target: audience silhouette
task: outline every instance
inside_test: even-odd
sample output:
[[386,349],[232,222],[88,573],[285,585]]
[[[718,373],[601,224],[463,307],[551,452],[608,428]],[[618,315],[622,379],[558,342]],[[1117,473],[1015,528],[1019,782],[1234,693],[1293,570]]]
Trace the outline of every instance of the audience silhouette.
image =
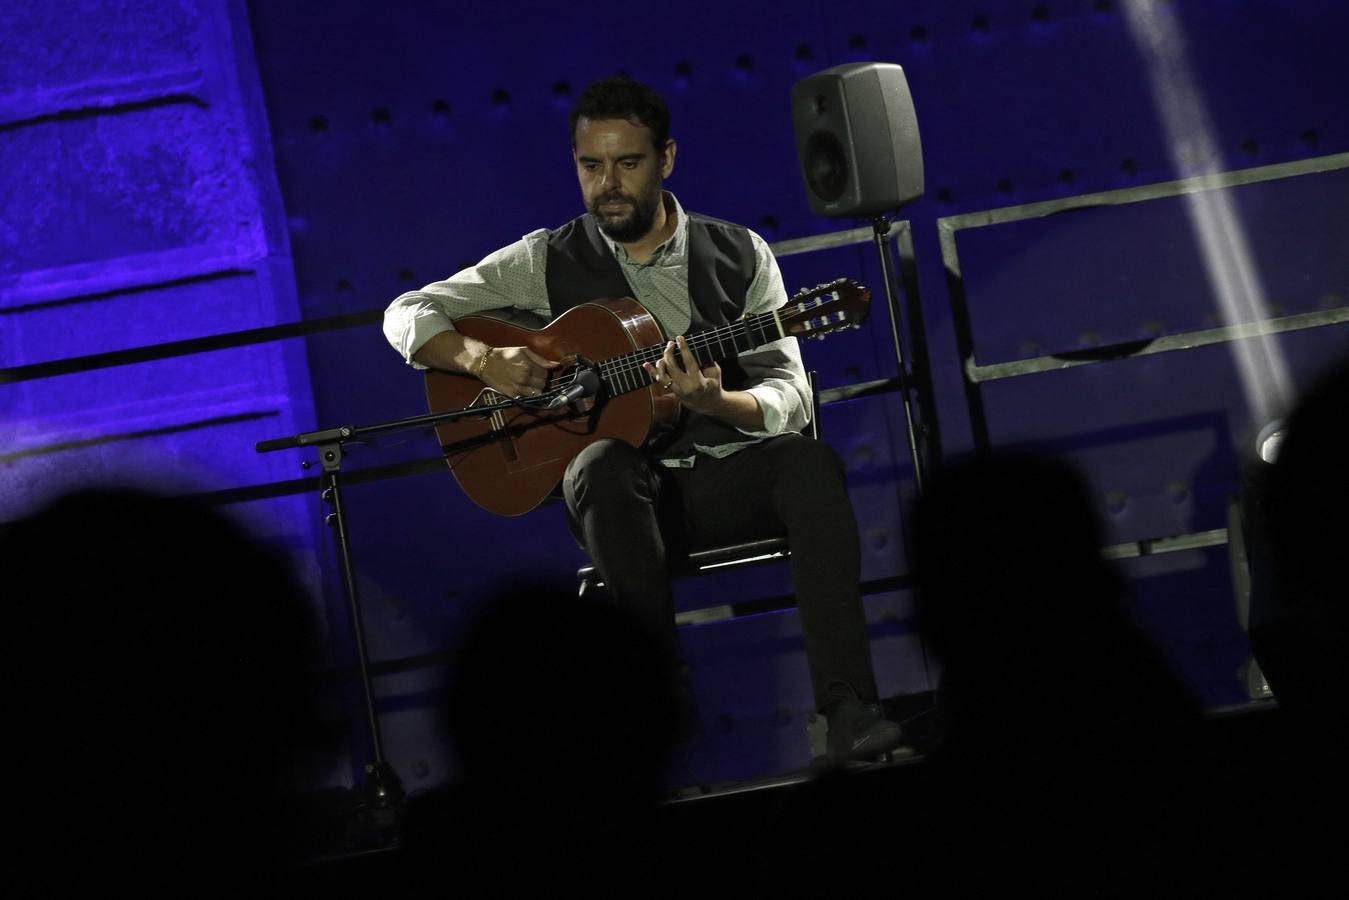
[[1152,894],[1161,878],[1173,886],[1195,887],[1196,826],[1202,799],[1198,746],[1199,708],[1156,649],[1129,617],[1124,580],[1102,557],[1103,536],[1087,486],[1071,465],[1049,457],[1003,452],[954,467],[937,478],[922,499],[917,513],[915,550],[920,628],[941,667],[938,708],[944,737],[932,758],[942,829],[962,857],[997,862],[989,867],[954,867],[933,877],[959,885],[961,873],[975,879],[975,888],[1018,883],[1037,891],[1094,893],[1104,885],[1112,895]]
[[627,895],[638,884],[661,896],[664,885],[653,877],[666,842],[657,812],[681,722],[676,659],[664,638],[610,603],[578,599],[569,586],[537,582],[515,584],[493,597],[459,643],[448,677],[443,716],[459,771],[451,787],[411,800],[404,824],[404,853],[416,894],[435,895],[462,883],[467,866],[479,876],[474,889],[478,896],[529,896],[535,891],[580,891],[589,896]]
[[1249,499],[1261,523],[1259,554],[1268,554],[1269,567],[1254,585],[1251,637],[1256,657],[1290,724],[1317,748],[1332,751],[1337,757],[1349,749],[1349,593],[1344,556],[1349,544],[1349,480],[1345,476],[1345,458],[1349,448],[1349,364],[1342,363],[1307,390],[1287,420],[1278,453],[1256,497]]
[[1252,569],[1250,635],[1253,652],[1279,705],[1280,739],[1247,789],[1263,827],[1262,842],[1269,847],[1286,890],[1319,888],[1332,877],[1337,888],[1349,881],[1349,868],[1338,831],[1349,792],[1345,761],[1349,743],[1349,579],[1344,558],[1349,544],[1349,480],[1345,476],[1345,450],[1349,445],[1349,360],[1343,360],[1306,390],[1284,423],[1282,440],[1273,463],[1252,462],[1243,499]]
[[[886,887],[906,896],[1072,895],[1153,896],[1182,892],[1199,884],[1194,843],[1203,794],[1196,776],[1198,709],[1184,687],[1126,613],[1124,581],[1101,557],[1102,537],[1086,485],[1071,466],[1057,460],[1003,452],[955,465],[934,474],[917,507],[913,552],[919,625],[928,649],[940,666],[938,743],[904,790],[905,809],[879,809],[867,787],[867,772],[830,772],[808,790],[774,839],[824,859],[854,859],[846,866],[825,866],[782,885],[787,896],[812,896]],[[799,837],[811,821],[833,825],[831,831],[816,826],[809,840]]]
[[319,644],[308,600],[284,561],[219,512],[188,499],[172,499],[140,488],[80,489],[9,525],[0,534],[0,562],[6,583],[0,662],[9,729],[3,752],[8,779],[9,867],[5,888],[14,896],[133,892],[137,896],[265,896],[285,894],[297,840],[293,794],[328,756],[337,733],[313,695]]

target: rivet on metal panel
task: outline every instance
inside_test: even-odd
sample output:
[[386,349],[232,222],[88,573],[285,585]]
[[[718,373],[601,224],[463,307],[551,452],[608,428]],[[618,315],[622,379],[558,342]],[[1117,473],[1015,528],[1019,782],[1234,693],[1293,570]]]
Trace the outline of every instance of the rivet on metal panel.
[[1123,512],[1127,507],[1130,499],[1128,494],[1121,491],[1111,491],[1106,494],[1105,502],[1106,508],[1109,513],[1117,515]]
[[865,533],[865,538],[867,546],[874,551],[879,551],[887,549],[891,542],[891,532],[889,528],[883,527],[875,527],[868,529]]
[[868,444],[863,444],[853,449],[848,462],[848,467],[850,471],[858,471],[868,468],[874,463],[875,457],[875,452],[874,447]]
[[1190,497],[1190,489],[1188,484],[1182,481],[1172,481],[1167,484],[1165,490],[1169,499],[1176,503],[1183,503]]

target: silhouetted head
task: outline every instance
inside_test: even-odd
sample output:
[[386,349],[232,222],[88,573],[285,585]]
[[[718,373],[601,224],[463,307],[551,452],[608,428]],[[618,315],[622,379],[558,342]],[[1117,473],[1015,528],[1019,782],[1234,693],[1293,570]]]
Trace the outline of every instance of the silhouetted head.
[[1349,577],[1345,568],[1345,555],[1349,540],[1349,479],[1346,475],[1346,461],[1349,457],[1349,362],[1342,362],[1305,392],[1287,421],[1284,437],[1268,481],[1267,529],[1279,584],[1280,601],[1292,608],[1314,608],[1342,629],[1349,623]]
[[[1349,579],[1344,560],[1349,542],[1349,480],[1344,472],[1349,439],[1349,365],[1348,361],[1333,369],[1304,394],[1287,420],[1275,464],[1257,471],[1249,483],[1247,515],[1256,524],[1253,553],[1251,639],[1253,653],[1279,702],[1284,717],[1306,732],[1304,738],[1329,760],[1334,772],[1349,743]],[[1262,565],[1267,549],[1269,566]]]
[[150,885],[158,878],[214,881],[272,862],[281,849],[282,795],[322,757],[333,735],[320,726],[312,693],[318,645],[310,607],[286,563],[229,518],[194,501],[133,489],[77,490],[7,528],[0,538],[0,568],[5,572],[5,627],[0,633],[0,664],[10,738],[4,753],[17,820],[39,841],[33,860],[51,853],[71,866],[51,865],[54,876],[75,879],[81,871],[106,883]]
[[676,661],[667,640],[624,611],[602,602],[579,600],[570,587],[537,582],[514,585],[491,600],[465,636],[455,656],[446,703],[446,721],[464,782],[490,786],[504,794],[542,789],[551,797],[586,795],[589,803],[645,804],[656,798],[677,733]]
[[1002,454],[958,465],[938,474],[923,495],[916,524],[917,610],[924,638],[940,662],[939,702],[948,728],[946,745],[1003,766],[1013,756],[1047,777],[1058,778],[1072,766],[1098,780],[1132,767],[1131,757],[1184,743],[1198,711],[1188,693],[1149,640],[1136,628],[1124,605],[1124,582],[1101,556],[1102,535],[1083,479],[1066,462],[1018,454]]
[[1053,459],[1019,454],[1003,454],[954,466],[935,477],[919,503],[915,541],[916,567],[920,589],[919,608],[922,626],[936,654],[948,663],[958,664],[963,658],[997,652],[1013,641],[1070,638],[1083,627],[1094,631],[1105,617],[1113,618],[1123,589],[1118,576],[1101,558],[1101,532],[1083,480],[1071,466]]

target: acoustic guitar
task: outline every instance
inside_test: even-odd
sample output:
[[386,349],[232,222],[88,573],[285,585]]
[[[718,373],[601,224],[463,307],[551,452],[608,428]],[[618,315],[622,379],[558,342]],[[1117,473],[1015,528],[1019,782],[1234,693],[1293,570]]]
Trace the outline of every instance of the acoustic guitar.
[[[652,382],[641,364],[659,360],[668,341],[657,322],[640,304],[628,297],[583,303],[567,311],[541,329],[531,329],[480,315],[455,320],[456,331],[498,347],[524,346],[563,365],[552,371],[543,396],[580,384],[595,395],[550,410],[524,403],[483,415],[454,419],[435,428],[451,472],[470,499],[487,511],[506,516],[522,515],[538,506],[555,490],[572,458],[599,439],[616,438],[640,448],[655,431],[673,426],[679,418],[680,402],[669,389]],[[782,307],[687,337],[700,368],[788,336],[820,338],[831,332],[859,326],[867,312],[871,292],[849,280],[841,279],[797,293]],[[426,374],[427,399],[432,412],[498,404],[510,400],[472,376],[433,370]]]

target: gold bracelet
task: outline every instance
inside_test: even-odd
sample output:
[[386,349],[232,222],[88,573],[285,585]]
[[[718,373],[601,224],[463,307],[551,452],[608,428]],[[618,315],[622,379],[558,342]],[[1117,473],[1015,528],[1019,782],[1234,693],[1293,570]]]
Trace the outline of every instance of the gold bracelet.
[[481,380],[487,364],[488,360],[493,348],[489,347],[473,364],[470,370],[471,374]]

